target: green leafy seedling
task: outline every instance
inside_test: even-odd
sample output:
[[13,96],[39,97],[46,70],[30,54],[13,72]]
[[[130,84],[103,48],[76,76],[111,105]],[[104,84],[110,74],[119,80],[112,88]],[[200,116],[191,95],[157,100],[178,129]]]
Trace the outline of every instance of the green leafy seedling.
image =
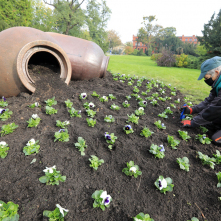
[[95,155],[91,155],[91,158],[89,158],[90,163],[91,161],[90,167],[91,167],[95,170],[97,170],[99,166],[103,163],[104,163],[104,160],[102,159],[98,160],[100,159],[96,156]]
[[11,115],[14,113],[11,111],[8,110],[10,109],[5,109],[5,111],[1,114],[0,115],[0,119],[1,121],[5,121],[9,119],[10,117],[11,119]]
[[179,165],[181,167],[179,168],[188,172],[189,170],[189,165],[190,167],[189,163],[189,159],[186,157],[182,157],[184,158],[177,158],[177,162]]
[[0,208],[0,220],[3,221],[17,221],[19,220],[18,209],[19,205],[18,204],[14,204],[14,203],[10,201],[6,203],[0,200],[0,204],[2,205]]
[[139,214],[134,217],[133,216],[133,221],[153,221],[155,220],[151,218],[149,214],[139,213]]
[[191,138],[188,134],[188,132],[184,131],[178,130],[178,132],[181,138],[186,141]]
[[200,152],[198,152],[199,158],[200,159],[201,159],[203,165],[209,165],[213,170],[215,165],[216,160],[217,159],[208,157],[208,155],[203,154]]
[[82,137],[78,137],[78,141],[79,142],[75,143],[75,147],[80,151],[82,156],[84,156],[85,155],[84,150],[85,152],[85,148],[87,148],[86,142]]
[[151,136],[154,132],[150,131],[148,127],[147,129],[146,125],[141,132],[140,135],[146,137],[147,138]]
[[133,124],[138,124],[139,117],[138,117],[134,114],[128,115],[127,113],[128,119],[128,121],[125,121],[129,123],[130,122],[135,123]]
[[89,118],[89,120],[87,117],[86,119],[88,126],[93,127],[96,125],[96,119],[93,120],[93,118]]
[[58,141],[56,140],[63,142],[68,142],[69,141],[69,137],[68,130],[66,129],[61,129],[57,132],[55,132],[54,138],[55,136],[54,142]]
[[126,163],[127,165],[128,166],[121,171],[126,174],[128,176],[134,176],[136,178],[143,173],[140,171],[139,170],[139,166],[134,164],[134,161],[130,161],[128,164],[128,162]]
[[50,115],[55,114],[59,111],[53,108],[54,107],[46,106],[46,114]]
[[175,140],[173,136],[168,135],[167,139],[168,143],[172,148],[173,149],[177,149],[176,146],[178,146],[180,142],[179,140]]
[[44,102],[48,105],[47,106],[51,107],[52,105],[56,105],[57,104],[57,100],[56,102],[55,97],[54,97],[50,99],[49,99],[46,101]]
[[14,131],[17,127],[18,129],[18,124],[17,126],[14,122],[12,123],[7,125],[3,125],[1,128],[1,133],[0,131],[1,135],[2,136],[15,132]]

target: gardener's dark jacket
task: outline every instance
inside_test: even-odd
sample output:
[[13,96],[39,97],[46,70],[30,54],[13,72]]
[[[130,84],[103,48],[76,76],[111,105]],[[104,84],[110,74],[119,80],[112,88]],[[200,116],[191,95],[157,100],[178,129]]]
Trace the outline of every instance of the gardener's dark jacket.
[[219,127],[221,127],[221,71],[219,75],[213,84],[212,86],[212,90],[210,92],[209,97],[207,97],[204,101],[197,105],[192,108],[192,114],[198,113],[198,115],[192,119],[191,126],[196,127],[202,125],[211,124],[211,123]]

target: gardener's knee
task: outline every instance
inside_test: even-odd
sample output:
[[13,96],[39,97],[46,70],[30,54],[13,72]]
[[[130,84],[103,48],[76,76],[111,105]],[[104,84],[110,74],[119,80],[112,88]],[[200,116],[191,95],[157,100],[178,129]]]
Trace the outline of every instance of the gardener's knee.
[[215,132],[212,137],[211,137],[213,142],[216,144],[221,144],[221,130],[220,130],[216,132]]

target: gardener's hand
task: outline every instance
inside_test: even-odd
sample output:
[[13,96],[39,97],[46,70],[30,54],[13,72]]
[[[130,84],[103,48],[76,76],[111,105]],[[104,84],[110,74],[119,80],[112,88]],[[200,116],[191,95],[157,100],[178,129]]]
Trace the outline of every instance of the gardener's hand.
[[183,127],[191,127],[191,121],[189,120],[184,120],[180,122],[183,124]]
[[180,108],[180,112],[182,112],[184,109],[184,114],[192,114],[192,108],[191,108],[187,105],[184,106]]

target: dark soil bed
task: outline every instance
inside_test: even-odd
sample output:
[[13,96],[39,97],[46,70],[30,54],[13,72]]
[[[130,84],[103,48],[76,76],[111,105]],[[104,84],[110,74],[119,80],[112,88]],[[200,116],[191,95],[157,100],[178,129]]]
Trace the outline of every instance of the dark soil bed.
[[[156,221],[185,221],[196,216],[199,220],[216,221],[220,220],[221,202],[217,200],[220,195],[220,189],[216,187],[217,183],[216,173],[220,170],[220,165],[216,165],[214,170],[207,166],[203,166],[198,156],[197,150],[211,157],[218,148],[215,144],[204,145],[195,139],[195,135],[200,133],[200,129],[181,128],[178,109],[171,108],[175,113],[165,120],[157,116],[179,97],[184,104],[183,95],[178,91],[176,97],[172,96],[172,100],[164,102],[158,100],[159,106],[152,106],[149,102],[144,115],[140,117],[138,125],[131,124],[134,130],[133,134],[126,135],[122,128],[126,125],[127,114],[132,114],[140,106],[133,96],[129,102],[131,106],[125,109],[122,105],[126,95],[132,94],[133,87],[115,80],[109,72],[104,79],[94,79],[87,81],[71,81],[69,86],[59,79],[58,72],[54,67],[32,66],[29,73],[36,81],[37,92],[33,94],[22,93],[17,97],[8,98],[8,108],[13,111],[12,117],[4,122],[0,120],[0,126],[13,122],[20,126],[13,133],[0,138],[0,141],[4,141],[9,145],[10,149],[6,158],[0,160],[0,199],[5,202],[12,201],[19,205],[20,221],[28,221],[49,220],[43,216],[43,210],[54,210],[56,203],[69,210],[64,220],[71,221],[129,221],[140,212],[148,213]],[[67,179],[58,186],[51,186],[40,183],[38,178],[44,175],[43,169],[55,165]],[[105,190],[112,196],[113,200],[108,208],[104,212],[99,208],[93,209],[93,200],[91,196],[95,190]],[[54,142],[54,135],[59,129],[56,125],[56,120],[68,120],[72,123],[68,127],[70,142]],[[160,175],[173,178],[174,190],[164,195],[153,184]],[[97,113],[95,117],[97,123],[94,128],[88,126],[86,120],[87,116],[82,104],[87,101],[95,102]],[[126,167],[126,162],[132,161],[141,168],[142,174],[137,179],[126,176],[121,170]],[[39,141],[41,148],[38,154],[25,156],[22,149],[31,138]],[[157,160],[149,151],[151,144],[165,145],[165,157]],[[45,101],[54,96],[58,103],[54,108],[58,109],[58,113],[50,116],[45,113]],[[68,99],[72,100],[74,109],[82,110],[82,118],[70,117],[64,102]],[[176,162],[176,158],[185,156],[189,158],[191,167],[189,172],[182,171]],[[118,138],[112,152],[108,148],[104,136],[105,132],[114,133]],[[79,137],[83,137],[88,145],[85,157],[81,155],[74,145]],[[100,166],[96,172],[89,165],[89,159],[91,155],[95,155],[100,159],[104,159],[105,163]],[[27,128],[27,121],[33,114],[38,114],[42,120],[37,128]],[[97,98],[90,95],[95,91],[102,96],[112,94],[118,99],[103,103]],[[168,133],[181,141],[176,151],[170,148],[167,143]],[[140,132],[145,125],[155,133],[148,139],[140,136]],[[188,142],[181,140],[178,136],[178,129],[188,131],[191,138]],[[168,129],[159,131],[154,124],[155,120],[161,120]],[[113,123],[106,123],[103,118],[107,115],[113,115],[117,120]],[[26,106],[38,101],[43,107],[32,109]],[[113,102],[122,108],[118,111],[114,111],[109,108]],[[85,92],[89,95],[86,100],[79,100],[79,94]],[[146,91],[146,81],[139,87],[140,91]],[[166,87],[166,95],[170,97],[170,89]],[[153,88],[148,96],[157,91],[157,88]],[[35,163],[29,164],[34,158],[38,159]]]

